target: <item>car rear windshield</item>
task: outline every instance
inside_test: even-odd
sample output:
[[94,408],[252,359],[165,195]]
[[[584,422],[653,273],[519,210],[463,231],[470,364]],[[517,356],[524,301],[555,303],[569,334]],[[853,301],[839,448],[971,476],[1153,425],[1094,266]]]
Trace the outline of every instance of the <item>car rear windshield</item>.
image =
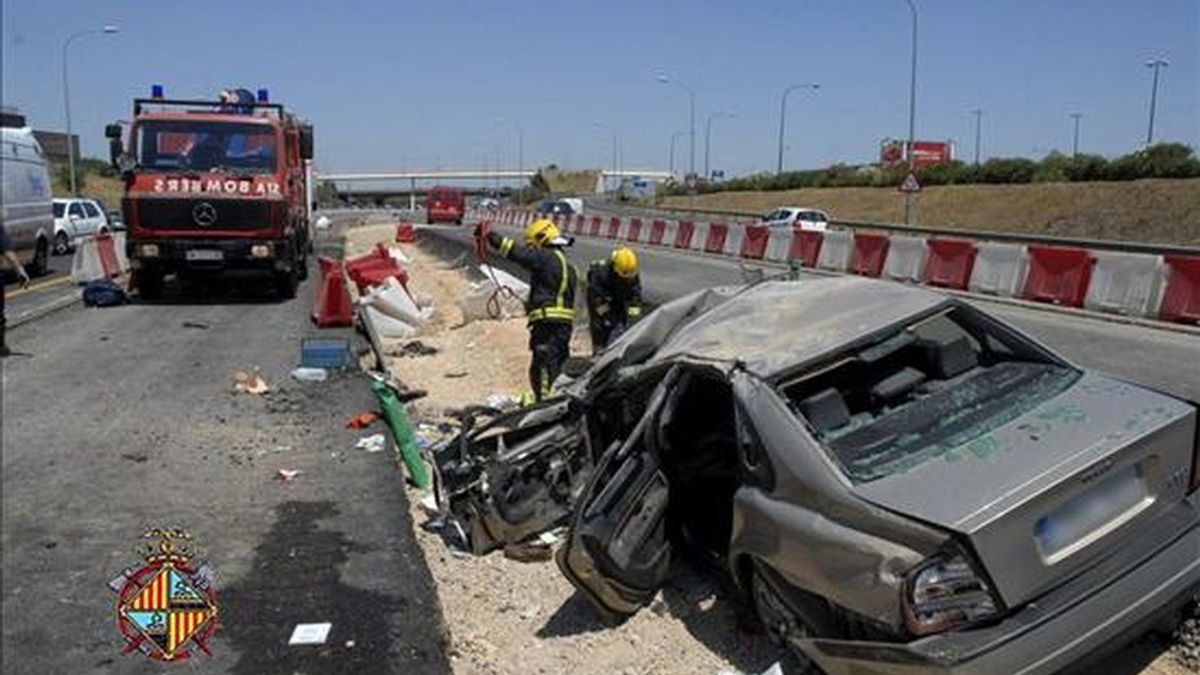
[[782,388],[793,408],[835,458],[852,481],[860,484],[905,471],[978,439],[1063,392],[1081,376],[1079,372],[978,311],[964,305],[931,315],[878,339],[867,346],[842,354],[814,371],[785,383]]
[[135,143],[138,165],[142,171],[183,172],[273,173],[277,165],[275,131],[273,127],[256,124],[229,122],[180,121],[147,121],[138,125]]

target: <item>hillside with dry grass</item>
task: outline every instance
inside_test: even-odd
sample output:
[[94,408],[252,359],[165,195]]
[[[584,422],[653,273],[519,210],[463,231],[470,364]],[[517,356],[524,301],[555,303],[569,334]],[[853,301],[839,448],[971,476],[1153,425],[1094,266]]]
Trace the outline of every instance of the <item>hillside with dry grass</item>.
[[[914,222],[922,225],[969,230],[987,230],[1085,238],[1200,246],[1200,179],[1187,179],[1153,179],[1121,182],[1049,183],[1014,185],[965,185],[926,187],[914,201]],[[893,188],[815,188],[767,192],[729,192],[689,197],[667,197],[661,205],[756,212],[761,213],[782,205],[808,206],[825,210],[836,220],[879,222],[903,222],[904,196]]]

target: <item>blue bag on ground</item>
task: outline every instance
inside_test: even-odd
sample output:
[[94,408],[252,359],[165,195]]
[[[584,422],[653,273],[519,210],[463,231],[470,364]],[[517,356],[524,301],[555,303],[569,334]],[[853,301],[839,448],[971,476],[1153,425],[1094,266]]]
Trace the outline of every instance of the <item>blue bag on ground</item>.
[[126,293],[119,285],[109,280],[98,280],[88,283],[85,287],[82,294],[85,305],[92,307],[107,307],[125,304],[128,300]]

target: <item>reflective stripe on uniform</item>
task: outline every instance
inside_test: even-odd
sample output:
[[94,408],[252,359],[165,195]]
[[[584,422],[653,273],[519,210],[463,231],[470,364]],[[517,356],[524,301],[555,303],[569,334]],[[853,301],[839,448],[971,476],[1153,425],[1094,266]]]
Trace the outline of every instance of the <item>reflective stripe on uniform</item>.
[[627,309],[627,317],[633,318],[640,317],[641,313],[641,307],[637,306],[629,306]]
[[507,257],[513,248],[515,243],[511,238],[506,237],[502,239],[498,252],[503,257]]
[[545,319],[554,319],[569,320],[573,321],[575,317],[575,310],[569,308],[557,307],[546,307],[533,310],[528,313],[528,320],[532,322]]
[[568,287],[570,279],[568,264],[564,253],[556,248],[555,253],[559,260],[560,264],[560,268],[561,278],[556,301],[556,307],[560,308],[564,306],[564,296]]

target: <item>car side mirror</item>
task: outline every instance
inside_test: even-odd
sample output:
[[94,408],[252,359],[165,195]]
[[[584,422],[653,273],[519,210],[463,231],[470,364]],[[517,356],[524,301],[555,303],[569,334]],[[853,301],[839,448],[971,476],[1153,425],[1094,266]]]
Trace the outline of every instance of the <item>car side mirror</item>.
[[299,147],[301,159],[310,160],[314,157],[314,138],[312,125],[302,125],[299,131]]

